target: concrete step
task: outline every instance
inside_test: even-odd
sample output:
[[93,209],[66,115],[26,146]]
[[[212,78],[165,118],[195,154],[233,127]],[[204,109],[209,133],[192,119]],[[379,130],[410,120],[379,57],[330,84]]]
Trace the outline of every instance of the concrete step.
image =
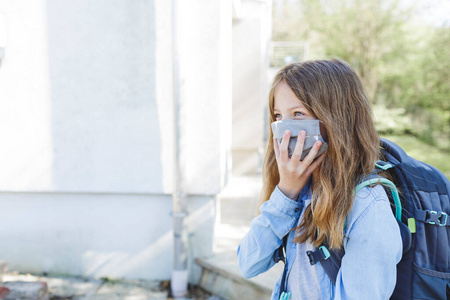
[[283,264],[279,263],[267,272],[250,279],[243,278],[237,266],[237,261],[235,253],[217,253],[214,257],[208,258],[196,258],[196,264],[202,267],[202,273],[199,285],[206,290],[222,298],[231,300],[238,299],[253,299],[257,300],[264,299],[270,299],[271,294],[277,280],[283,270]]

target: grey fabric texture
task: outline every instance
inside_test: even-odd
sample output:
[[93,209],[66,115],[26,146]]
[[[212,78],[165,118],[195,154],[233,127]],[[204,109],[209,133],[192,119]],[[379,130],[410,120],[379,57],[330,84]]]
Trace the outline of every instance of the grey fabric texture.
[[271,124],[273,134],[275,138],[277,138],[279,145],[281,145],[283,135],[285,130],[289,130],[291,132],[291,136],[288,147],[288,151],[289,157],[291,157],[297,142],[297,138],[300,131],[303,130],[306,132],[306,136],[302,154],[300,160],[303,160],[305,156],[309,153],[315,142],[319,140],[323,143],[316,157],[320,156],[324,152],[328,149],[328,145],[323,139],[320,133],[320,120],[287,120],[285,121],[276,121]]
[[[320,286],[317,271],[317,265],[310,265],[309,258],[306,254],[307,251],[315,251],[314,246],[308,241],[300,244],[298,243],[295,244],[296,250],[296,257],[289,275],[287,279],[287,291],[292,293],[289,300],[310,300],[321,299]],[[300,225],[304,215],[305,209],[311,203],[311,199],[299,200],[304,201],[302,213],[301,214],[297,226]]]

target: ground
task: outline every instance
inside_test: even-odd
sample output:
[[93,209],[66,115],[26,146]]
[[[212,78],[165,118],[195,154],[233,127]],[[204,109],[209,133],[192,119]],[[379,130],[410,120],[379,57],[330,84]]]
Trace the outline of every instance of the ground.
[[[30,274],[7,273],[3,275],[3,286],[11,285],[19,289],[22,284],[22,289],[30,291],[26,286],[30,286],[37,282],[46,282],[48,289],[48,297],[39,299],[60,300],[64,299],[77,300],[117,300],[142,300],[146,299],[159,300],[173,299],[170,294],[170,281],[118,280],[113,280],[106,278],[99,279],[75,277],[34,275]],[[219,299],[201,288],[190,284],[189,289],[189,293],[185,299],[208,300]],[[16,295],[11,298],[11,294],[5,299],[18,299]],[[30,298],[20,298],[23,299],[32,299]]]

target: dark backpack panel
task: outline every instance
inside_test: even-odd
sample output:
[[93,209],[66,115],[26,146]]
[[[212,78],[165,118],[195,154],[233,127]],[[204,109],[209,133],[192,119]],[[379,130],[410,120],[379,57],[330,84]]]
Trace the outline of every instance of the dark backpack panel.
[[[450,227],[430,224],[416,220],[416,232],[412,236],[412,247],[403,257],[397,268],[397,284],[391,299],[446,299],[447,287],[450,283],[450,270],[449,266],[450,258]],[[408,218],[414,218],[416,210],[450,213],[450,203],[449,199],[450,187],[450,182],[439,170],[434,167],[410,157],[397,144],[382,138],[383,153],[387,160],[395,166],[388,170],[400,192],[403,206],[402,222],[408,225]]]

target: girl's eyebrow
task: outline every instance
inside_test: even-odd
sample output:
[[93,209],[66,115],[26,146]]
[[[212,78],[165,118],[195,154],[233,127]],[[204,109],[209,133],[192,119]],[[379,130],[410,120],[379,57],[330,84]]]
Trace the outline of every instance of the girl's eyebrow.
[[[302,106],[295,106],[288,108],[288,110],[292,110],[297,108],[304,109],[304,107]],[[274,106],[274,111],[278,111],[279,110],[275,107]]]

